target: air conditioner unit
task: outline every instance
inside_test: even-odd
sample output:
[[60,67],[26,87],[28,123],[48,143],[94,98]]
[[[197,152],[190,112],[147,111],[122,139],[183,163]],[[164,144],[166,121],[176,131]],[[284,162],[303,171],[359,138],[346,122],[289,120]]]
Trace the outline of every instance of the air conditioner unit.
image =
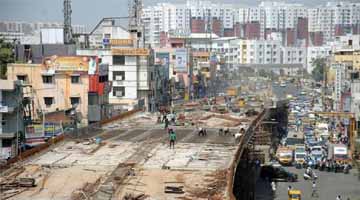
[[114,78],[118,81],[124,80],[122,79],[124,78],[120,75],[119,75]]
[[116,93],[116,97],[122,97],[123,96],[123,92],[121,91],[116,91],[115,95]]

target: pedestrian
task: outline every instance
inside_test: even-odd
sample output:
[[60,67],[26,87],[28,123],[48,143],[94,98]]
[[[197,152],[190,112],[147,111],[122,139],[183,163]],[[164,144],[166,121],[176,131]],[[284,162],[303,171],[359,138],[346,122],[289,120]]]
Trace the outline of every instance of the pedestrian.
[[277,195],[276,194],[276,184],[273,180],[271,183],[272,193],[273,191],[273,196]]
[[290,191],[292,188],[293,187],[289,185],[287,189],[288,191],[288,197],[290,195]]
[[170,138],[170,150],[171,148],[172,146],[174,150],[175,147],[176,135],[176,134],[173,130],[171,130],[169,138]]
[[166,120],[167,116],[166,118],[166,113],[164,111],[163,115],[161,123],[162,121],[162,123]]
[[165,116],[165,129],[167,129],[169,124],[169,122],[167,118]]
[[203,130],[200,126],[198,132],[198,136],[202,136],[203,134]]
[[312,195],[310,196],[314,197],[317,196],[316,186],[316,182],[314,181],[313,180],[312,187]]
[[336,200],[341,200],[341,196],[339,194],[336,198]]
[[221,127],[218,132],[219,136],[223,135],[223,129]]

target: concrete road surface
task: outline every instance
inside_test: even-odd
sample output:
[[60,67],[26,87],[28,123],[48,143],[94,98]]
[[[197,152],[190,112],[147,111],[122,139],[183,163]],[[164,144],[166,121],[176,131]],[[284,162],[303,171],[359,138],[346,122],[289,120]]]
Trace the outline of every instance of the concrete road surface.
[[315,170],[315,172],[318,176],[320,178],[316,181],[319,195],[319,198],[311,198],[312,188],[312,181],[305,181],[303,178],[304,169],[296,169],[293,167],[288,168],[289,171],[297,173],[299,178],[298,182],[293,183],[281,182],[277,184],[276,200],[288,200],[287,192],[287,188],[290,184],[294,189],[300,189],[303,194],[303,200],[310,200],[314,199],[325,200],[336,200],[336,195],[341,195],[342,199],[345,200],[349,198],[352,200],[360,200],[360,180],[358,179],[357,170],[352,170],[350,174],[337,173],[329,172],[320,172],[319,170]]

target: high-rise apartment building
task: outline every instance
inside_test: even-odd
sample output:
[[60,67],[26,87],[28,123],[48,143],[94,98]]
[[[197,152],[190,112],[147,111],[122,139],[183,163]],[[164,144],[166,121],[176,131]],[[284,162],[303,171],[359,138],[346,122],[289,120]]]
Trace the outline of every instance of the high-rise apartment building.
[[326,6],[322,5],[317,8],[309,8],[308,10],[309,28],[309,32],[322,32],[325,40],[333,40],[337,36],[344,35],[347,33],[353,33],[357,34],[359,23],[360,25],[360,3],[340,2],[330,2],[325,5]]
[[165,3],[145,8],[142,15],[146,34],[145,39],[147,43],[156,46],[160,45],[160,33],[164,32],[177,35],[187,35],[192,32],[194,33],[215,32],[220,37],[224,36],[229,37],[235,36],[247,39],[267,39],[273,33],[282,35],[283,45],[290,46],[313,46],[320,46],[327,41],[334,40],[336,36],[346,35],[347,33],[360,34],[360,3],[340,2],[331,2],[316,8],[310,8],[298,3],[270,2],[270,1],[263,2],[255,7],[244,7],[238,8],[234,5],[224,4],[220,5],[209,1],[197,1],[189,1],[185,4],[175,4]]

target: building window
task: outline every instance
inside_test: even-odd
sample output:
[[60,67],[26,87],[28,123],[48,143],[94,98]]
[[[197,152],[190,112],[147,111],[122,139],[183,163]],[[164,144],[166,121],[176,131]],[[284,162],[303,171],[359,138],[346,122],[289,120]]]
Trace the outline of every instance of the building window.
[[125,71],[113,71],[113,80],[117,81],[121,81],[125,80]]
[[80,76],[78,75],[72,75],[71,78],[71,83],[76,84],[80,83]]
[[47,75],[43,75],[42,77],[43,83],[48,84],[52,84],[53,82],[53,76]]
[[27,75],[17,75],[17,80],[22,81],[25,83],[26,83],[28,78],[27,79]]
[[2,139],[2,147],[5,148],[12,147],[12,139]]
[[113,96],[117,97],[121,97],[125,96],[125,87],[113,87]]
[[50,107],[54,102],[54,97],[44,97],[44,104],[47,106],[45,107]]
[[80,104],[80,97],[70,97],[71,106],[72,104],[73,106],[76,105]]
[[113,58],[113,65],[125,65],[125,56],[118,55],[114,55]]

